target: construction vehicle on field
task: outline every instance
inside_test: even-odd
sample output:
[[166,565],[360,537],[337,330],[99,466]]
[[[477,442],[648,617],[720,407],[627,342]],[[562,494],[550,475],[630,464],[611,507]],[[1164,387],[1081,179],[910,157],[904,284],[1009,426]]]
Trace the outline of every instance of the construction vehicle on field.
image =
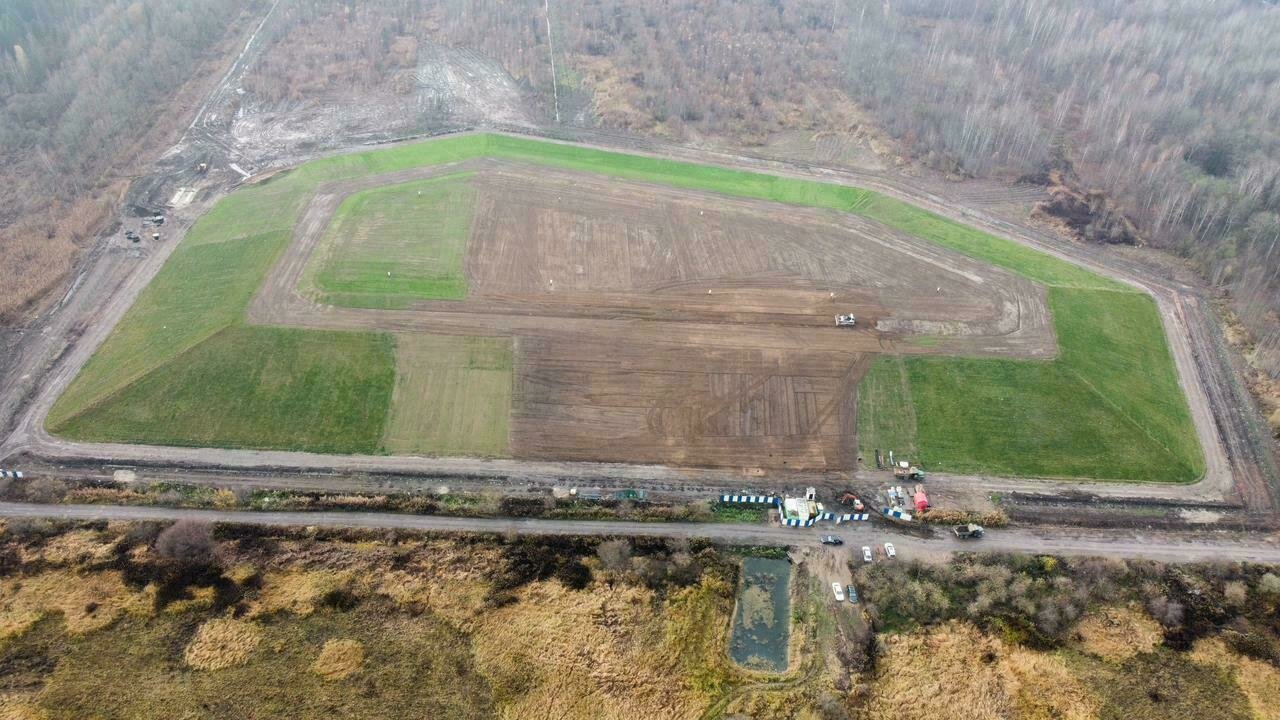
[[837,327],[856,327],[856,317],[851,314],[835,315],[835,323]]
[[955,536],[959,539],[978,539],[984,536],[984,527],[971,523],[963,525],[957,525],[952,528]]
[[854,508],[855,511],[860,512],[864,510],[865,506],[861,499],[851,492],[847,492],[842,495],[839,501],[841,505]]

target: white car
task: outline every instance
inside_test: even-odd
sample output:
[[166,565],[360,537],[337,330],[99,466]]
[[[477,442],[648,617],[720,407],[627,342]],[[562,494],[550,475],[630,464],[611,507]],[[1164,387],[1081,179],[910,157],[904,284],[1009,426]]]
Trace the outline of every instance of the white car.
[[837,327],[856,327],[856,317],[851,314],[835,315],[835,322]]
[[845,598],[843,590],[841,584],[837,582],[834,582],[831,584],[833,592],[837,602],[843,602]]
[[892,543],[886,542],[884,546],[885,553],[887,558],[892,558],[896,557],[896,549]]
[[873,562],[873,556],[871,548],[868,546],[863,546],[862,551],[863,559],[865,563],[869,563]]

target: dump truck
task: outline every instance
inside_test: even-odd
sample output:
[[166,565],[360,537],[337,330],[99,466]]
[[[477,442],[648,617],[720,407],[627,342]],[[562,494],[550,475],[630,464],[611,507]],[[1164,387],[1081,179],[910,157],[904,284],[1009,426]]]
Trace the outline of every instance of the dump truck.
[[983,537],[984,532],[984,528],[972,523],[953,526],[953,532],[958,539],[977,539]]
[[835,315],[835,323],[837,327],[856,327],[856,317],[851,314]]

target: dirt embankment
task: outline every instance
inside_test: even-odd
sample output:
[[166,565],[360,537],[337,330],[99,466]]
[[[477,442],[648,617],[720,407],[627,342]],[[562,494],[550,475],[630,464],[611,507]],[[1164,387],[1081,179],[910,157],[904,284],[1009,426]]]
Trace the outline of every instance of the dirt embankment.
[[1052,170],[1040,179],[1047,187],[1049,197],[1036,205],[1031,217],[1062,225],[1072,236],[1086,241],[1103,244],[1137,245],[1142,242],[1135,224],[1100,191],[1084,189],[1072,174],[1059,170]]

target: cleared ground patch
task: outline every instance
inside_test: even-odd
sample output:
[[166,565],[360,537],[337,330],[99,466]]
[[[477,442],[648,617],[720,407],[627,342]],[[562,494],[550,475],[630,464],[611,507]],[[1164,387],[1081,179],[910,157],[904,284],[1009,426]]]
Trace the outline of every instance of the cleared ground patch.
[[849,466],[854,458],[854,389],[868,358],[854,353],[722,349],[618,340],[614,345],[527,338],[521,341],[511,445],[515,456],[555,459],[639,461],[694,465],[824,469]]
[[351,307],[403,307],[418,299],[460,299],[468,293],[462,264],[470,229],[474,193],[466,173],[360,191],[346,198],[338,208],[303,279],[302,290],[314,289],[320,302]]
[[509,421],[512,404],[512,349],[510,339],[406,334],[398,336],[396,342],[396,380],[383,445],[386,451],[395,454],[418,454],[502,456],[507,454]]

